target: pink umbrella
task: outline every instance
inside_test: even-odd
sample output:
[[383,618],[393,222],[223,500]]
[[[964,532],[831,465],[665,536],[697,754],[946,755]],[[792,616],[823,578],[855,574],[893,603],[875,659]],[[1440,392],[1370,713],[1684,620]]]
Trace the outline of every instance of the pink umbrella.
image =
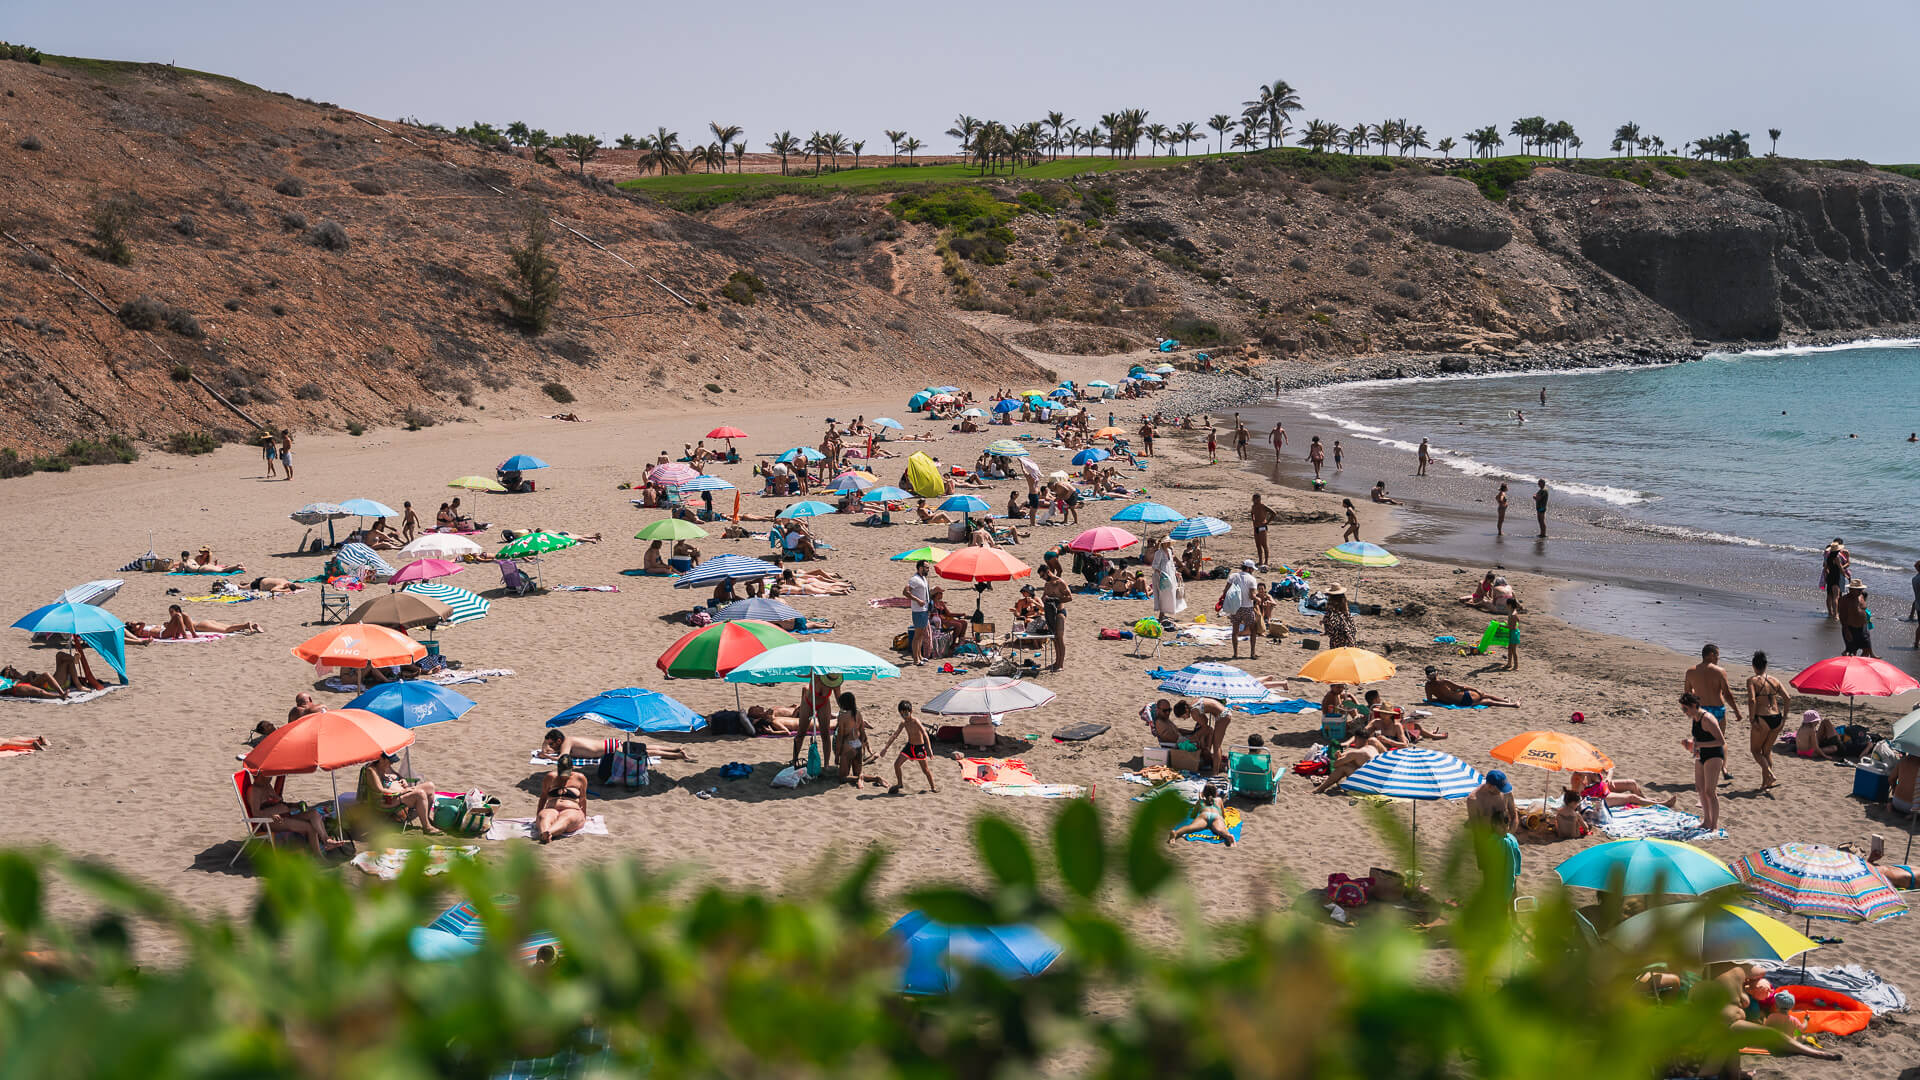
[[1124,529],[1112,526],[1100,526],[1085,531],[1073,539],[1067,546],[1069,550],[1092,553],[1116,550],[1138,543],[1138,537]]
[[692,479],[701,474],[686,463],[673,462],[655,467],[648,475],[647,482],[665,487],[673,487]]
[[408,563],[395,573],[388,581],[392,584],[402,584],[419,581],[423,582],[463,572],[464,566],[446,560],[434,558],[425,558]]

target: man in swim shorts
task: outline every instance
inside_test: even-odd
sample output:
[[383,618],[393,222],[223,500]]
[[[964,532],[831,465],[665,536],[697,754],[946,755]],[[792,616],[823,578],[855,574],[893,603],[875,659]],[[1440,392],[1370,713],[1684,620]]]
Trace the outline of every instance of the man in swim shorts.
[[1268,545],[1268,530],[1273,516],[1271,510],[1263,503],[1261,495],[1256,493],[1252,497],[1252,504],[1250,513],[1256,550],[1256,562],[1262,566],[1268,565],[1270,561]]
[[1460,707],[1488,706],[1493,707],[1519,707],[1516,702],[1492,695],[1478,689],[1440,677],[1435,666],[1425,668],[1426,680],[1424,687],[1425,700],[1436,704]]
[[[1737,722],[1742,716],[1725,671],[1719,664],[1720,652],[1717,645],[1709,643],[1703,646],[1701,663],[1687,669],[1683,683],[1683,692],[1691,693],[1699,700],[1700,708],[1709,713],[1724,726],[1727,709],[1731,707]],[[1731,783],[1732,777],[1722,772],[1721,779]]]

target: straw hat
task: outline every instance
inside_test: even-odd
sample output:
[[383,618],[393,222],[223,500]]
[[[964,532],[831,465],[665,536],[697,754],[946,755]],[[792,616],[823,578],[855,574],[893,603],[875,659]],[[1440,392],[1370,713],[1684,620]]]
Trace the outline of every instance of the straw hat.
[[1856,578],[1848,580],[1848,592],[1864,592],[1866,588],[1862,580]]
[[1325,591],[1326,597],[1342,596],[1346,596],[1346,591],[1343,586],[1336,584],[1328,587]]

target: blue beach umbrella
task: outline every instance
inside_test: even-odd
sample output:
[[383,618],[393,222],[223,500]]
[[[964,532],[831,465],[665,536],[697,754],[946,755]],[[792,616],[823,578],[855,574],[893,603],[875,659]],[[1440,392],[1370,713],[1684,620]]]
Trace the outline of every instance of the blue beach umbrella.
[[746,619],[775,623],[803,617],[803,613],[780,600],[766,597],[752,597],[729,604],[713,614],[714,621],[730,621]]
[[121,685],[127,684],[124,650],[124,623],[106,610],[93,605],[59,601],[35,609],[14,623],[12,627],[34,633],[73,635],[78,637],[108,661],[118,674]]
[[1111,389],[1114,384],[1105,380],[1090,380],[1087,385],[1092,388]]
[[620,730],[639,733],[672,732],[697,732],[707,727],[704,718],[673,698],[655,691],[636,687],[628,687],[605,692],[562,711],[548,721],[549,728],[563,726],[582,718],[594,720]]
[[790,505],[779,512],[776,516],[780,519],[788,519],[827,515],[835,512],[835,507],[829,504],[815,500],[806,500]]
[[1107,450],[1097,447],[1090,447],[1077,452],[1071,459],[1071,463],[1080,466],[1105,460],[1113,455]]
[[816,462],[824,460],[824,455],[814,448],[801,446],[803,447],[793,447],[777,456],[776,461],[782,463],[791,462],[795,457],[800,457],[809,462]]
[[919,910],[901,917],[887,933],[901,945],[906,955],[898,989],[908,994],[935,995],[947,993],[968,966],[986,969],[1006,979],[1020,979],[1040,975],[1062,954],[1062,946],[1031,925],[1015,924],[996,926],[953,926],[936,922]]
[[925,409],[931,400],[932,394],[924,390],[913,395],[908,402],[908,410],[917,412]]
[[860,501],[867,504],[872,504],[907,500],[913,498],[912,494],[897,487],[891,486],[881,486],[869,490],[863,494]]
[[392,517],[399,516],[397,512],[384,504],[374,500],[362,498],[348,499],[339,504],[340,509],[356,517]]
[[948,385],[927,388],[935,394],[944,393],[955,393],[959,392],[960,388],[956,386]]
[[375,550],[363,543],[351,542],[342,546],[335,555],[337,559],[343,567],[366,567],[382,577],[390,577],[396,572],[394,567],[385,561]]
[[868,476],[850,470],[836,478],[833,489],[836,493],[843,494],[862,492],[869,489],[875,485],[875,481]]
[[1232,527],[1229,523],[1217,518],[1201,516],[1188,518],[1175,525],[1168,535],[1173,539],[1190,539],[1211,537],[1231,531]]
[[1154,502],[1141,502],[1128,505],[1112,515],[1110,521],[1135,522],[1146,524],[1156,524],[1185,521],[1184,516],[1170,508]]
[[454,720],[475,706],[474,701],[447,688],[422,680],[409,680],[377,686],[349,701],[345,707],[372,712],[404,728],[417,728]]
[[778,577],[782,571],[776,565],[746,556],[729,553],[709,559],[678,578],[673,584],[673,588],[689,588],[711,585],[723,580],[747,580],[766,577]]
[[499,467],[500,471],[521,472],[542,469],[549,467],[548,463],[536,457],[526,454],[515,454],[506,459]]
[[681,484],[674,490],[680,493],[698,493],[702,491],[718,491],[735,489],[735,485],[720,477],[703,474]]
[[993,413],[1004,414],[1018,411],[1021,406],[1019,402],[1011,397],[998,401],[992,408]]
[[879,417],[872,422],[875,426],[898,430],[902,429],[903,425],[897,420],[887,417]]
[[1135,377],[1136,381],[1158,383],[1164,381],[1160,376],[1151,374],[1142,374]]
[[1671,894],[1698,895],[1739,884],[1739,880],[1724,861],[1693,845],[1665,839],[1638,838],[1612,841],[1588,848],[1559,864],[1554,871],[1566,885],[1601,890],[1621,889],[1625,895]]
[[966,514],[991,512],[991,506],[977,497],[965,494],[956,494],[949,497],[939,504],[937,509],[948,512],[958,512]]

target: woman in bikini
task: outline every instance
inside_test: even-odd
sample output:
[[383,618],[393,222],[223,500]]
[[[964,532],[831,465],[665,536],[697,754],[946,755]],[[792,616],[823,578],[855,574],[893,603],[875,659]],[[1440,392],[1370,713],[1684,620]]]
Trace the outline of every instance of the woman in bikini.
[[866,753],[865,744],[868,734],[867,726],[857,706],[855,696],[849,692],[841,692],[836,699],[839,707],[837,734],[841,777],[858,788],[862,782],[862,769]]
[[1606,806],[1657,806],[1672,807],[1677,803],[1677,796],[1670,796],[1664,801],[1654,799],[1646,794],[1641,784],[1635,780],[1615,778],[1611,769],[1601,773],[1573,771],[1569,777],[1567,789],[1581,797],[1602,800]]
[[260,633],[262,629],[256,622],[241,622],[225,623],[208,620],[194,619],[186,616],[179,604],[169,606],[169,617],[166,625],[158,636],[163,639],[178,640],[205,633],[215,634]]
[[1213,783],[1207,783],[1203,788],[1197,814],[1191,821],[1169,833],[1168,844],[1181,837],[1211,830],[1226,846],[1232,846],[1235,842],[1225,821],[1225,802],[1223,794]]
[[1725,766],[1725,740],[1720,721],[1701,707],[1698,697],[1689,691],[1680,695],[1679,704],[1691,724],[1691,737],[1682,741],[1682,745],[1694,756],[1696,793],[1701,805],[1701,826],[1710,833],[1718,828],[1718,809],[1717,786]]
[[571,757],[563,755],[556,761],[554,771],[544,777],[542,790],[537,806],[534,824],[535,839],[543,845],[555,838],[567,836],[586,825],[585,803],[587,796],[587,778],[574,769]]
[[651,542],[643,557],[642,574],[653,576],[668,576],[675,572],[662,556],[662,547],[663,541],[656,539]]
[[1777,678],[1767,674],[1768,658],[1764,652],[1756,652],[1752,659],[1753,674],[1746,683],[1749,701],[1750,745],[1751,754],[1760,767],[1762,780],[1760,790],[1764,791],[1776,786],[1778,782],[1772,769],[1772,752],[1783,726],[1788,698],[1787,691]]

